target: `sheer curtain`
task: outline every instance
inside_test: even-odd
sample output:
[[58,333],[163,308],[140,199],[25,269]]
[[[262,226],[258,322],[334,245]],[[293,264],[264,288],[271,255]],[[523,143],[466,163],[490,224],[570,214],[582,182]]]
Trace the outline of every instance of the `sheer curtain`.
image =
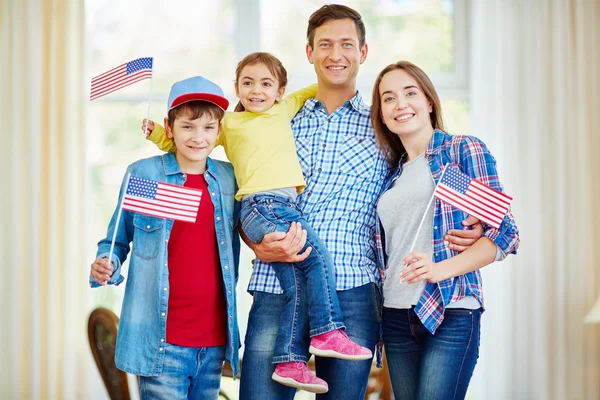
[[600,125],[600,2],[586,0],[472,1],[472,55],[471,76],[473,132],[487,143],[498,160],[500,174],[508,192],[515,197],[513,210],[521,230],[521,245],[518,256],[484,269],[484,287],[488,309],[483,318],[481,358],[471,387],[473,399],[600,399],[600,330],[597,325],[583,325],[583,318],[600,292],[600,212],[598,208],[600,201],[600,134],[596,131]]
[[15,399],[72,399],[89,397],[83,391],[87,377],[82,366],[89,365],[89,350],[86,332],[87,265],[84,236],[85,216],[84,189],[85,156],[84,151],[84,120],[85,88],[83,80],[84,56],[84,4],[82,0],[0,0],[0,51],[2,55],[0,66],[0,130],[3,147],[0,159],[1,188],[0,203],[1,222],[0,253],[2,267],[0,271],[0,294],[2,302],[0,340],[3,346],[0,379],[0,398]]

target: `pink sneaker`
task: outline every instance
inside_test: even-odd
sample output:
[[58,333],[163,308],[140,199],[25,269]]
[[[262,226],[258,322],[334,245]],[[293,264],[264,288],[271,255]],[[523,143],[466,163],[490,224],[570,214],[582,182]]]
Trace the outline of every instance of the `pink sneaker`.
[[352,341],[342,329],[338,329],[313,337],[311,340],[309,351],[316,356],[337,358],[347,360],[367,360],[372,358],[372,352],[367,348],[363,347]]
[[308,392],[320,394],[328,392],[328,383],[319,378],[308,368],[307,364],[300,362],[285,362],[277,364],[274,373],[271,375],[273,380],[283,385],[300,389]]

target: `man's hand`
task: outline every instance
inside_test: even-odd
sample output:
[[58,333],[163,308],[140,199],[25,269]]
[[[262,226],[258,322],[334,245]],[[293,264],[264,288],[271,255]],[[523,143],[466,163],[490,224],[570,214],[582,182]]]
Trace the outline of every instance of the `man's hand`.
[[151,120],[149,120],[143,119],[141,128],[143,133],[144,133],[146,138],[148,138],[153,131],[155,126],[153,121]]
[[104,285],[109,281],[113,271],[113,264],[109,262],[107,258],[97,258],[91,266],[91,274],[95,281],[102,285]]
[[307,235],[307,231],[302,229],[301,223],[292,222],[290,228],[287,233],[281,232],[276,232],[265,235],[260,244],[256,244],[250,241],[240,228],[241,237],[244,241],[254,252],[259,260],[266,262],[299,262],[305,260],[310,254],[313,248],[309,247],[302,253],[298,254],[302,249],[306,243]]
[[470,247],[483,236],[483,228],[480,222],[476,217],[468,216],[462,223],[464,227],[463,230],[449,230],[444,238],[444,240],[450,249],[462,252]]

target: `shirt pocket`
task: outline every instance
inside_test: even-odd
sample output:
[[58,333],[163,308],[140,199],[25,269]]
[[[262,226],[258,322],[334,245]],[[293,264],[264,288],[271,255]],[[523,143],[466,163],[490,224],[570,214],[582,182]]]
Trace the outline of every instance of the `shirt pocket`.
[[340,158],[340,171],[345,174],[354,178],[364,180],[376,180],[380,175],[376,169],[379,156],[379,150],[374,138],[351,136],[349,135],[345,137],[341,147]]
[[135,228],[134,237],[133,252],[137,257],[148,260],[156,258],[158,254],[160,236],[165,220],[140,214],[136,214],[133,220],[133,224]]
[[296,149],[299,162],[305,179],[311,176],[312,166],[313,140],[313,136],[302,135],[296,136]]

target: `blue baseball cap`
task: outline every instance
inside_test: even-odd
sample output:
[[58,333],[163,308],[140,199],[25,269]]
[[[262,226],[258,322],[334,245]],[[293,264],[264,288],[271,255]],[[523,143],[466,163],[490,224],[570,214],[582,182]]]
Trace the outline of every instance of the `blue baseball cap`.
[[222,89],[217,85],[211,81],[199,76],[195,76],[174,83],[170,91],[168,101],[168,111],[178,106],[187,102],[200,100],[210,102],[216,105],[225,111],[228,109],[229,102],[224,96]]

